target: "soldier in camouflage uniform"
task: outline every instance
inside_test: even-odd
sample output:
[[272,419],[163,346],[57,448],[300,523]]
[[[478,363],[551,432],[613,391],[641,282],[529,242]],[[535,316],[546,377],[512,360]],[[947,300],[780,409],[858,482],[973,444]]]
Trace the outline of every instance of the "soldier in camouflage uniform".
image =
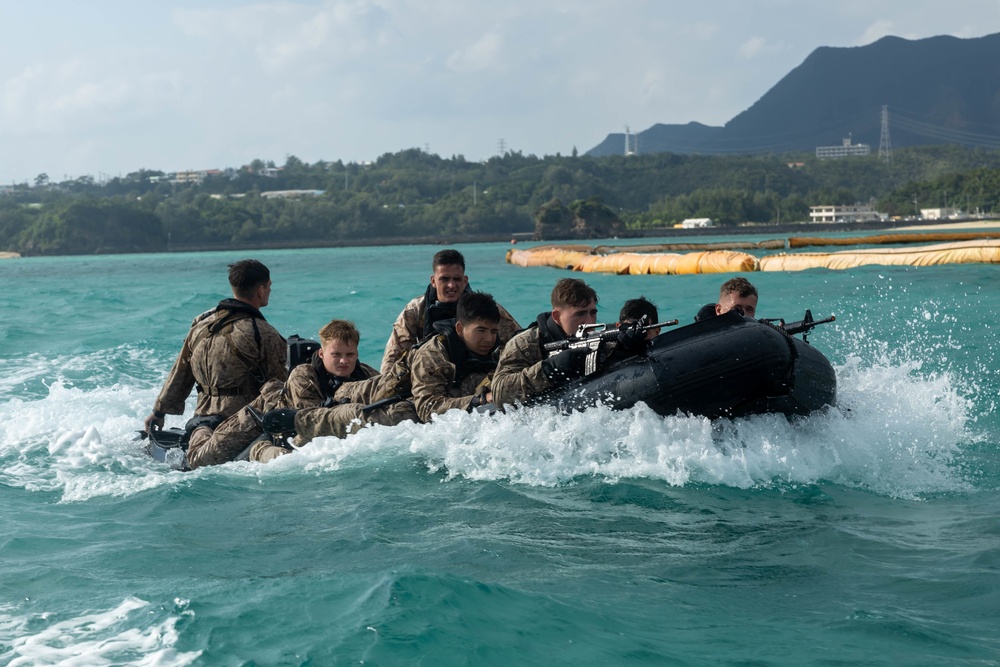
[[595,291],[580,279],[565,278],[558,281],[551,294],[552,311],[539,314],[535,324],[517,335],[503,348],[492,383],[493,401],[499,406],[510,405],[540,394],[582,374],[587,351],[568,349],[549,355],[544,349],[545,344],[562,340],[574,336],[580,324],[595,324],[597,314],[597,296]]
[[[407,304],[394,323],[392,332],[386,346],[380,371],[383,375],[388,374],[404,352],[429,335],[434,332],[434,323],[441,320],[454,319],[457,302],[463,293],[469,289],[468,278],[465,274],[465,260],[461,253],[452,249],[446,249],[434,254],[430,283],[424,295],[414,298]],[[521,327],[502,306],[498,306],[500,311],[499,336],[501,345],[510,339]]]
[[253,400],[269,379],[283,381],[286,377],[286,341],[264,318],[259,309],[268,305],[271,286],[269,271],[260,261],[248,259],[229,264],[229,279],[234,298],[221,300],[218,306],[195,318],[178,356],[145,424],[146,432],[163,428],[165,414],[183,414],[185,401],[193,388],[197,388],[198,398],[195,417],[216,416],[216,423],[235,413]]
[[321,347],[309,361],[293,368],[285,384],[274,380],[267,383],[253,402],[225,420],[212,433],[210,438],[190,443],[187,452],[188,465],[191,469],[231,461],[264,432],[255,416],[276,408],[300,408],[331,404],[340,400],[353,400],[361,394],[354,388],[379,375],[374,368],[360,362],[357,357],[358,332],[352,322],[334,319],[319,331]]
[[434,414],[440,414],[452,409],[468,411],[493,400],[489,390],[489,382],[496,365],[494,354],[498,344],[498,328],[501,316],[499,309],[491,295],[478,292],[466,292],[459,301],[457,308],[457,320],[443,331],[411,352],[412,391],[414,406],[421,421],[429,422]]
[[[321,349],[316,352],[309,364],[304,364],[294,369],[279,400],[262,403],[258,412],[265,413],[273,409],[287,408],[300,410],[307,415],[314,415],[315,428],[324,430],[326,435],[337,435],[341,437],[361,427],[364,422],[388,419],[389,410],[382,408],[363,416],[362,408],[373,400],[379,386],[379,375],[376,370],[358,360],[359,333],[352,323],[342,320],[333,320],[319,332]],[[276,443],[268,439],[260,439],[250,448],[249,457],[250,461],[267,462],[293,450],[284,443]],[[261,426],[248,414],[254,425],[252,437],[243,437],[242,447],[229,449],[233,457],[252,440],[263,433]],[[404,402],[397,407],[390,408],[398,421],[412,417],[412,406]],[[302,445],[310,439],[296,438],[295,445]]]

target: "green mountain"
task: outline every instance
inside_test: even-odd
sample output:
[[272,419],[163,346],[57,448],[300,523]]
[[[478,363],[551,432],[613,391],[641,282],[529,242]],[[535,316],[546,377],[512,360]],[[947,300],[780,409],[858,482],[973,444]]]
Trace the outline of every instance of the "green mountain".
[[[870,145],[874,153],[880,148],[882,105],[887,106],[891,147],[954,144],[985,148],[1000,148],[1000,33],[972,39],[941,36],[918,40],[886,37],[866,46],[842,48],[819,47],[753,105],[718,129],[691,122],[687,125],[658,125],[638,134],[639,152],[707,153],[765,153],[811,151],[817,146],[838,145],[846,138]],[[611,135],[587,154],[597,156],[623,153],[623,134]]]

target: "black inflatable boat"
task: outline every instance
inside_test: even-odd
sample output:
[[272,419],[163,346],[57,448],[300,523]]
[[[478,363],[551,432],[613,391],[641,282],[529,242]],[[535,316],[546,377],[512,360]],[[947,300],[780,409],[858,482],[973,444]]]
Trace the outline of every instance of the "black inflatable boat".
[[768,413],[802,415],[836,404],[836,375],[827,358],[807,342],[791,335],[789,331],[809,331],[816,323],[808,312],[806,320],[786,328],[783,323],[755,320],[732,311],[660,334],[650,342],[647,353],[615,362],[587,377],[573,381],[536,399],[534,403],[555,404],[568,409],[583,409],[600,401],[616,409],[626,409],[641,401],[657,413],[666,416],[682,413],[716,418]]
[[[553,404],[569,410],[586,409],[600,401],[615,409],[628,409],[641,401],[660,415],[668,416],[680,413],[716,418],[780,412],[786,416],[803,415],[836,404],[836,377],[829,360],[806,341],[795,337],[794,332],[806,333],[816,325],[833,319],[814,322],[808,310],[804,320],[787,326],[781,321],[757,321],[732,311],[660,334],[650,342],[646,354],[614,361],[596,372],[536,398],[531,404]],[[186,470],[187,429],[169,428],[148,435],[147,451],[153,458],[179,470]],[[319,346],[315,342],[296,338],[296,344]],[[307,356],[296,350],[296,363]]]

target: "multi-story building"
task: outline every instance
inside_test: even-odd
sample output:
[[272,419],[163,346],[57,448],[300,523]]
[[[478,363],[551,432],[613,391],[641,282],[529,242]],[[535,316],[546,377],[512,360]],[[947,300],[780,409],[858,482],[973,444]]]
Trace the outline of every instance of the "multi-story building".
[[853,144],[850,136],[842,140],[842,145],[828,146],[817,146],[815,150],[817,159],[835,159],[852,156],[865,156],[870,155],[871,149],[869,145],[865,144]]
[[827,205],[810,207],[810,213],[811,223],[861,222],[885,219],[885,215],[878,212],[869,204],[855,204],[853,205]]

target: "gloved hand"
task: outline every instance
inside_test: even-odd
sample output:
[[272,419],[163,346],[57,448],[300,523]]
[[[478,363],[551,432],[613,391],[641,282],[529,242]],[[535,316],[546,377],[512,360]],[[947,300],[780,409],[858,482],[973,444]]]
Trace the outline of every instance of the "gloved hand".
[[275,409],[269,411],[263,415],[262,422],[262,428],[266,434],[291,434],[295,433],[295,425],[294,420],[298,410],[292,409]]
[[629,355],[635,355],[644,353],[648,347],[646,337],[646,332],[640,328],[640,324],[630,324],[622,327],[618,333],[618,349],[622,352]]
[[555,353],[542,361],[542,371],[551,383],[559,384],[582,375],[589,350],[568,348]]

